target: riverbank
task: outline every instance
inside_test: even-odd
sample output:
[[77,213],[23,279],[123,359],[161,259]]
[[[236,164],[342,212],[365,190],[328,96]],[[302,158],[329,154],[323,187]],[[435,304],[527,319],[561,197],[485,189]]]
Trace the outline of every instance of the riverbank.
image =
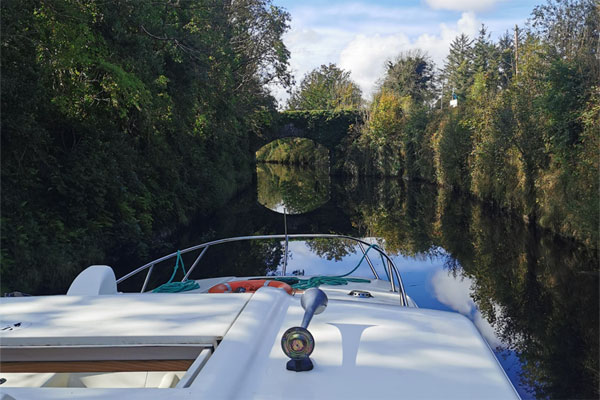
[[[46,292],[92,263],[111,262],[125,253],[148,254],[179,226],[187,224],[192,216],[210,213],[251,182],[254,168],[249,141],[261,115],[275,110],[274,100],[263,88],[273,80],[285,83],[291,78],[286,68],[289,53],[280,49],[290,16],[286,11],[258,0],[199,9],[194,2],[168,5],[151,2],[119,3],[92,1],[82,3],[60,0],[49,2],[2,2],[1,69],[1,170],[1,291]],[[264,68],[276,70],[268,78],[258,72]],[[15,285],[27,274],[26,287]]]

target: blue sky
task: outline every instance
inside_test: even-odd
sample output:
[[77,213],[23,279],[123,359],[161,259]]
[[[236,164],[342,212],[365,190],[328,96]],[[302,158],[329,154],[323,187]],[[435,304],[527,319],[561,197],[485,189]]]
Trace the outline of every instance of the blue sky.
[[[417,48],[427,51],[438,67],[442,66],[451,41],[462,32],[474,38],[483,22],[495,39],[507,30],[512,30],[515,24],[522,26],[536,5],[544,3],[544,0],[419,0],[398,1],[386,0],[359,1],[273,0],[273,4],[285,8],[291,15],[291,29],[283,38],[291,54],[290,65],[298,83],[306,73],[322,64],[333,63],[351,72],[352,78],[361,88],[366,99],[370,98],[378,79],[383,76],[385,62],[396,57],[401,52]],[[287,98],[280,88],[273,91],[281,102]]]

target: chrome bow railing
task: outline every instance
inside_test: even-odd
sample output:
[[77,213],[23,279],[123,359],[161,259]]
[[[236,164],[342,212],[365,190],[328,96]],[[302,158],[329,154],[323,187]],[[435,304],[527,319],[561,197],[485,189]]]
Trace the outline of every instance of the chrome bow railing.
[[[179,250],[180,255],[196,251],[201,250],[199,254],[181,281],[183,282],[187,280],[209,248],[216,245],[233,242],[255,240],[276,240],[301,239],[314,239],[319,238],[342,239],[351,240],[357,242],[376,280],[380,278],[363,246],[371,246],[371,243],[351,236],[331,234],[291,234],[289,235],[268,235],[246,236],[227,238],[208,242],[187,248],[183,250]],[[389,279],[392,292],[398,292],[400,296],[401,304],[406,307],[408,302],[400,274],[392,259],[382,250],[378,247],[371,248],[379,253],[387,263],[386,270]],[[164,261],[177,257],[177,251],[150,262],[128,273],[117,280],[117,284],[119,284],[143,271],[147,270],[146,276],[140,292],[144,292],[147,286],[155,265]],[[398,284],[397,286],[394,277],[396,278]]]

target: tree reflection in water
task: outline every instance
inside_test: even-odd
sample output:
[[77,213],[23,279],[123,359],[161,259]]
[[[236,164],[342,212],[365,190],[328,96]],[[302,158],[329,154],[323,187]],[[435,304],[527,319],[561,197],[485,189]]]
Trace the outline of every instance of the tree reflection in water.
[[371,235],[384,238],[388,249],[409,256],[425,255],[437,256],[443,248],[446,257],[445,265],[448,270],[469,280],[472,297],[479,311],[494,329],[504,347],[515,350],[521,361],[521,380],[539,398],[598,398],[599,298],[597,249],[587,249],[578,243],[560,238],[523,223],[519,218],[494,210],[466,197],[427,185],[407,185],[400,181],[380,181],[370,185],[357,185],[350,195],[346,195],[348,207],[354,210],[355,222]]
[[[509,374],[523,397],[552,398],[597,398],[599,379],[599,274],[597,249],[588,249],[577,243],[528,226],[520,219],[460,195],[426,184],[407,183],[401,180],[347,179],[330,178],[325,172],[263,164],[258,170],[258,190],[248,190],[210,216],[199,216],[188,225],[150,246],[153,254],[115,254],[116,261],[98,260],[114,266],[119,276],[152,258],[205,241],[234,236],[283,233],[283,216],[268,209],[283,203],[293,212],[312,211],[287,217],[289,233],[335,233],[376,238],[384,244],[387,251],[423,267],[428,259],[441,264],[421,288],[408,287],[409,295],[420,289],[423,296],[437,296],[437,304],[469,315],[493,346],[514,350],[513,361],[502,360],[503,351],[497,351],[505,368],[507,362],[513,363],[508,369],[519,371],[520,377]],[[283,246],[279,241],[237,243],[211,248],[191,278],[224,275],[262,275],[272,273],[281,266]],[[350,255],[357,250],[345,242],[313,240],[306,244],[313,253],[335,261]],[[166,282],[172,270],[172,264],[154,275],[150,287]],[[53,293],[64,293],[73,276],[64,281],[46,282]],[[452,305],[447,292],[454,289],[463,291],[461,306]],[[13,284],[18,288],[27,288],[28,277],[23,275],[23,281]],[[185,259],[186,267],[194,260]],[[32,294],[42,294],[33,287]]]
[[[530,395],[540,398],[598,398],[599,320],[598,254],[596,249],[589,249],[576,242],[564,239],[525,223],[518,217],[452,192],[426,184],[407,183],[401,180],[333,180],[330,197],[351,222],[352,232],[341,232],[332,227],[328,231],[383,239],[388,252],[416,258],[444,258],[444,269],[468,283],[471,298],[477,308],[471,316],[483,333],[489,333],[490,345],[515,351],[520,360],[520,377],[524,398]],[[316,241],[308,244],[315,254],[338,260],[349,253],[347,246],[341,241]],[[498,339],[493,340],[492,330]]]
[[257,167],[257,179],[258,201],[266,207],[277,212],[282,212],[285,207],[288,213],[293,214],[305,213],[316,209],[329,200],[330,179],[328,170],[323,168],[318,169],[295,167],[280,164],[260,163]]

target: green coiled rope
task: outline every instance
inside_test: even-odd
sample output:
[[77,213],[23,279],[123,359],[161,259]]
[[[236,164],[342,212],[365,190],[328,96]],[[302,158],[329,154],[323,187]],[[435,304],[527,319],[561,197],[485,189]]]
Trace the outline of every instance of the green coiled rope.
[[196,281],[192,280],[188,280],[181,282],[172,282],[176,274],[180,264],[184,275],[184,277],[186,273],[183,261],[179,249],[177,252],[177,258],[172,275],[168,282],[152,290],[153,293],[175,293],[193,290],[200,287]]
[[[371,281],[367,279],[355,278],[345,278],[355,272],[360,266],[365,258],[370,249],[374,248],[381,249],[375,244],[371,244],[364,253],[357,265],[352,270],[345,274],[334,276],[317,276],[306,279],[300,279],[296,277],[284,277],[274,278],[274,280],[285,282],[295,289],[304,290],[322,285],[346,285],[350,282],[365,283],[370,283]],[[380,252],[380,254],[383,263],[383,257]]]

